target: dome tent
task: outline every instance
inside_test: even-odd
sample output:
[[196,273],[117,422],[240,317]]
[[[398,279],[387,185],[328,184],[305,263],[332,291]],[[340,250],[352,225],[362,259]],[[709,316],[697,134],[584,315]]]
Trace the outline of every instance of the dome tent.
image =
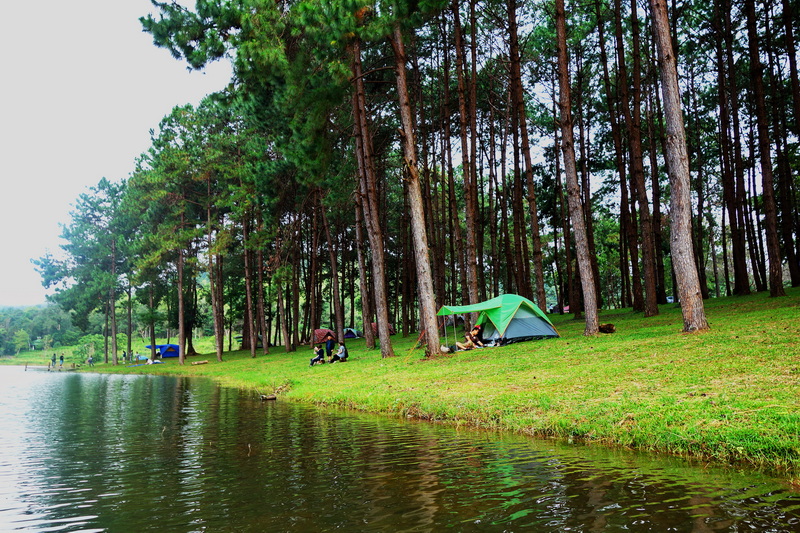
[[461,306],[443,306],[437,314],[441,316],[479,312],[476,324],[483,327],[482,336],[485,341],[494,341],[499,345],[528,340],[553,337],[560,337],[553,325],[542,310],[531,301],[521,296],[512,294],[505,294],[477,304]]

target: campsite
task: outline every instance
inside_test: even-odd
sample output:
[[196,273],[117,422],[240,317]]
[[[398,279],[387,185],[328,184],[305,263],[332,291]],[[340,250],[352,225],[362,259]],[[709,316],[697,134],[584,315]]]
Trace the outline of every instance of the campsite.
[[590,337],[582,336],[583,323],[570,315],[549,315],[561,337],[513,343],[502,347],[459,352],[426,359],[414,336],[393,338],[397,355],[383,359],[378,350],[366,350],[362,339],[348,341],[352,361],[347,365],[326,365],[309,369],[305,350],[287,354],[280,346],[254,359],[247,351],[229,353],[222,364],[203,354],[210,364],[181,366],[171,359],[163,365],[130,369],[103,365],[102,372],[208,376],[228,385],[251,390],[255,394],[276,394],[279,401],[301,402],[458,425],[507,430],[529,435],[685,456],[689,460],[763,468],[800,483],[800,403],[798,396],[800,353],[796,344],[799,337],[800,289],[791,289],[787,299],[774,299],[765,294],[711,300],[708,304],[711,328],[700,335],[681,334],[681,313],[675,304],[663,305],[659,317],[645,319],[629,310],[603,311],[603,319],[617,325],[617,333]]
[[[446,429],[455,440],[462,429],[572,448],[579,457],[597,448],[629,457],[651,454],[723,473],[738,469],[768,472],[791,490],[800,490],[800,329],[800,82],[797,1],[646,2],[321,0],[257,1],[140,2],[93,17],[71,3],[52,2],[44,9],[50,30],[9,40],[41,47],[37,55],[12,54],[10,145],[4,192],[8,245],[2,266],[23,263],[25,268],[0,280],[39,288],[29,308],[4,309],[12,290],[0,291],[0,355],[39,366],[13,369],[33,383],[22,409],[9,406],[2,436],[26,435],[17,428],[40,423],[50,457],[35,462],[47,495],[20,511],[36,518],[42,506],[100,516],[113,526],[63,522],[42,527],[135,532],[176,519],[176,530],[359,531],[359,521],[378,531],[501,530],[636,530],[653,494],[633,476],[620,485],[580,484],[592,467],[577,461],[575,491],[549,492],[565,472],[557,460],[541,471],[535,459],[513,464],[546,487],[520,496],[507,463],[488,469],[480,435],[468,446],[465,466],[450,477],[439,474],[448,452],[421,438],[415,462],[422,474],[398,490],[408,461],[389,461],[396,469],[372,468],[369,441],[356,458],[346,440],[362,442],[357,417],[392,426]],[[387,517],[421,517],[413,526],[392,528],[366,512],[354,521],[313,522],[341,503],[352,471],[370,488],[361,502],[387,501]],[[208,472],[275,475],[279,483],[245,491],[254,512],[242,521],[224,481],[203,486]],[[688,488],[684,529],[757,530],[762,523],[695,513],[708,502]],[[99,482],[88,503],[51,499],[51,465]],[[144,528],[118,527],[124,504],[147,492],[158,511]],[[224,65],[220,83],[180,88],[155,70],[160,60],[200,77]],[[170,490],[125,460],[129,451],[144,452],[147,466],[166,465],[178,489]],[[635,500],[621,522],[608,521],[606,494],[625,491]],[[93,440],[60,465],[57,452],[82,423]],[[288,427],[289,462],[274,462],[274,425]],[[131,471],[139,488],[132,497],[100,478]],[[71,78],[30,59],[61,50]],[[74,400],[34,395],[39,384],[59,384],[75,393]],[[43,74],[76,93],[42,99]],[[548,520],[572,505],[575,516],[593,518],[572,528]],[[496,471],[507,485],[490,497],[481,492],[481,480]],[[463,486],[465,515],[449,516],[453,485]],[[114,424],[154,428],[147,437],[118,437]],[[277,423],[271,415],[307,409],[310,432],[288,417]],[[343,441],[327,441],[341,418],[354,418]],[[309,475],[310,496],[293,494],[298,469]],[[125,55],[121,42],[135,39],[148,49]],[[227,425],[231,413],[252,416],[240,426]],[[263,513],[276,491],[289,499]],[[200,509],[218,512],[212,524],[194,514]],[[326,364],[311,349],[324,338]],[[535,528],[532,502],[545,501]],[[105,497],[114,500],[101,512],[90,507]],[[800,505],[790,504],[791,520],[800,524]],[[493,505],[486,514],[468,512],[485,502]],[[658,513],[645,529],[659,531]],[[199,381],[208,396],[191,391]],[[385,498],[390,484],[400,497]],[[309,502],[298,510],[290,498]]]

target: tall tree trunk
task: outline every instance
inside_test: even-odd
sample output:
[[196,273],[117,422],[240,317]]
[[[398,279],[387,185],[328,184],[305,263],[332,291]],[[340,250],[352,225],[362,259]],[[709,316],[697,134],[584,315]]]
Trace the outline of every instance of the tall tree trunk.
[[483,262],[483,254],[479,253],[483,248],[483,237],[480,204],[478,196],[482,190],[478,170],[479,166],[477,150],[478,144],[477,110],[478,62],[477,35],[479,26],[476,14],[476,0],[469,0],[470,24],[470,46],[471,56],[470,60],[471,72],[469,79],[469,100],[470,144],[470,164],[472,191],[469,197],[473,204],[471,208],[474,217],[473,224],[475,235],[475,257],[476,265],[475,269],[476,277],[474,283],[476,292],[475,297],[476,302],[481,301],[480,292],[485,290]]
[[392,44],[394,50],[398,95],[402,128],[402,141],[405,165],[408,178],[406,185],[408,192],[411,227],[417,274],[418,295],[420,303],[420,313],[425,331],[427,344],[426,355],[433,356],[439,352],[439,336],[436,318],[436,305],[430,266],[430,256],[426,234],[422,200],[416,156],[414,121],[408,93],[406,74],[406,58],[403,38],[399,24],[395,24],[393,33]]
[[578,89],[573,98],[577,109],[579,141],[580,180],[582,194],[581,198],[585,219],[585,228],[588,244],[589,254],[595,286],[597,292],[596,297],[598,308],[602,307],[602,297],[600,289],[600,275],[594,237],[594,225],[592,207],[592,195],[589,166],[589,148],[591,132],[591,125],[586,116],[587,112],[584,103],[584,93],[586,89],[584,81],[583,49],[579,47],[576,54],[576,85]]
[[[733,265],[734,281],[733,294],[746,294],[749,290],[749,282],[744,261],[744,250],[738,251],[739,237],[742,233],[743,229],[740,225],[737,206],[737,187],[734,172],[734,163],[733,146],[730,138],[731,124],[730,104],[726,82],[729,74],[726,70],[726,66],[723,49],[723,28],[716,25],[716,60],[719,101],[720,131],[720,151],[722,184],[724,204],[723,208],[728,214],[732,243],[734,248],[733,255]],[[719,0],[715,4],[715,10],[718,20],[722,18],[721,12],[724,8]],[[742,256],[737,258],[737,250]],[[728,267],[725,260],[726,273]]]
[[[633,204],[636,197],[635,187],[637,182],[633,174],[633,168],[635,164],[633,156],[632,139],[629,139],[629,155],[631,168],[630,185],[632,198],[628,198],[628,182],[622,180],[624,174],[620,174],[621,182],[621,203],[622,217],[626,230],[626,243],[630,257],[632,288],[632,306],[635,311],[645,311],[645,303],[642,297],[643,291],[639,266],[639,251],[636,210]],[[616,54],[618,70],[620,99],[620,105],[624,122],[631,136],[633,135],[628,92],[628,80],[625,53],[620,0],[614,0],[614,7]],[[624,201],[628,199],[630,203]]]
[[469,144],[469,127],[470,123],[465,75],[466,53],[459,12],[459,2],[455,1],[453,5],[456,63],[462,163],[464,182],[465,204],[465,241],[466,287],[470,305],[478,302],[478,288],[476,228],[477,215],[475,210],[476,204],[476,174],[474,170],[475,162],[470,158],[473,151]]
[[127,293],[127,318],[127,353],[130,361],[133,352],[132,351],[133,321],[132,320],[132,287],[130,283],[130,278],[128,278]]
[[356,125],[356,147],[361,176],[360,185],[364,215],[372,257],[373,286],[375,297],[375,307],[381,354],[384,358],[394,356],[390,336],[388,302],[385,287],[385,267],[383,247],[383,235],[378,210],[377,178],[374,166],[372,145],[366,112],[366,97],[361,62],[360,42],[356,40],[354,44],[354,60],[353,69],[355,80],[354,105],[354,121]]
[[265,266],[263,252],[260,245],[255,255],[256,264],[257,290],[256,292],[257,298],[258,324],[261,331],[262,353],[265,355],[269,354],[269,331],[266,316],[266,305],[264,291],[265,284],[264,273]]
[[578,265],[581,277],[586,324],[584,334],[588,336],[598,334],[599,324],[595,284],[592,273],[586,232],[575,158],[571,109],[568,61],[566,45],[566,26],[564,0],[555,0],[555,11],[558,66],[560,121],[562,136],[562,152],[564,160],[570,216],[575,236]]
[[[634,308],[643,311],[645,317],[658,315],[656,292],[656,276],[652,224],[644,178],[640,112],[641,102],[641,74],[638,14],[635,0],[631,4],[632,39],[633,49],[633,70],[632,103],[628,91],[628,81],[623,44],[621,18],[619,0],[615,0],[615,23],[617,42],[617,57],[619,72],[623,116],[629,135],[629,148],[631,189],[635,196],[639,209],[639,221],[641,229],[642,261],[644,284],[644,299],[641,303],[641,310],[636,300],[642,296],[639,276],[635,274],[634,281]],[[637,270],[634,264],[634,273]]]
[[677,73],[676,58],[673,51],[665,0],[651,0],[654,35],[657,49],[665,116],[666,140],[666,149],[665,157],[668,161],[668,171],[670,176],[672,225],[671,236],[673,263],[685,332],[691,332],[708,329],[695,261],[693,255],[691,235],[691,212],[689,166]]
[[[178,332],[179,358],[179,364],[183,365],[185,361],[186,335],[185,326],[184,282],[184,251],[182,247],[179,251],[177,265],[177,273],[178,281],[177,285],[178,297]],[[184,217],[182,213],[181,218],[181,228],[183,225]]]
[[[746,261],[747,257],[745,212],[744,210],[746,190],[744,178],[744,164],[742,150],[738,89],[735,82],[738,78],[734,54],[734,45],[733,38],[735,31],[731,22],[731,13],[733,9],[731,0],[719,0],[723,2],[722,10],[723,27],[722,34],[725,40],[726,61],[731,120],[733,159],[733,165],[735,184],[733,213],[731,213],[731,228],[732,254],[734,261],[734,295],[747,295],[751,293]],[[738,228],[738,233],[734,233],[734,228]],[[732,218],[736,218],[735,224]]]
[[[524,93],[522,85],[521,66],[517,21],[516,0],[507,0],[509,40],[509,54],[511,73],[510,79],[513,111],[517,117],[521,143],[520,149],[523,157],[527,192],[526,196],[531,226],[532,252],[534,275],[534,293],[537,304],[541,309],[546,309],[546,295],[544,286],[543,263],[541,236],[533,171],[525,108]],[[530,282],[529,278],[526,283]]]
[[598,24],[598,30],[600,61],[603,71],[603,82],[609,115],[615,158],[615,164],[619,177],[621,198],[620,199],[620,257],[621,297],[620,306],[625,307],[631,306],[630,289],[630,274],[627,250],[628,239],[626,237],[629,225],[629,210],[627,181],[623,155],[621,129],[616,109],[616,100],[613,95],[608,66],[608,59],[606,50],[603,14],[601,10],[601,2],[596,0],[595,7]]
[[298,237],[295,243],[293,243],[294,249],[294,256],[291,265],[292,269],[291,282],[291,289],[287,295],[290,299],[290,306],[292,345],[293,350],[300,345],[301,340],[300,335],[300,321],[301,317],[300,310],[300,296],[301,260],[301,255],[299,252],[299,248],[301,240],[300,236],[302,232],[298,231]]
[[700,125],[700,117],[696,96],[698,89],[696,85],[695,69],[691,65],[689,72],[691,116],[692,122],[690,126],[693,133],[689,137],[688,151],[696,169],[697,175],[694,184],[697,206],[697,215],[694,227],[694,242],[701,293],[704,299],[710,298],[706,271],[704,218],[706,198],[705,158],[700,143],[701,136]]
[[151,361],[155,359],[156,345],[155,322],[154,318],[155,308],[155,298],[153,285],[152,283],[148,285],[149,308],[150,317],[148,327],[151,351],[150,357]]
[[284,343],[285,351],[288,353],[294,351],[288,327],[288,319],[285,301],[285,296],[283,290],[283,285],[285,281],[280,275],[276,281],[276,292],[280,324],[281,335]]
[[513,268],[515,275],[516,293],[533,300],[529,271],[529,264],[524,253],[526,236],[525,227],[525,213],[523,205],[523,192],[520,162],[519,137],[519,117],[512,105],[510,116],[511,120],[513,155],[513,178],[511,198],[512,204],[513,236],[513,247],[514,257]]
[[466,292],[467,279],[464,250],[464,241],[459,220],[458,205],[456,199],[454,174],[452,158],[450,101],[451,97],[450,88],[450,56],[447,43],[448,39],[446,17],[443,16],[441,26],[443,37],[442,53],[443,57],[442,80],[443,89],[442,108],[442,167],[446,173],[445,180],[446,194],[443,194],[443,203],[447,199],[446,203],[447,221],[449,240],[449,253],[452,272],[449,295],[451,302],[456,299],[458,282]]
[[330,227],[325,208],[322,203],[321,192],[320,194],[320,207],[326,239],[328,243],[333,296],[333,303],[336,326],[337,337],[339,341],[344,342],[344,313],[342,305],[340,292],[338,270],[335,244],[331,237]]
[[[554,161],[556,180],[556,195],[564,240],[563,264],[565,265],[565,280],[566,286],[561,285],[561,297],[559,301],[559,313],[564,314],[565,305],[578,305],[579,298],[575,291],[576,286],[572,264],[572,246],[570,222],[569,207],[564,205],[564,198],[559,151],[563,151],[558,134],[558,128],[554,128]],[[553,86],[553,116],[555,125],[559,123],[558,104],[556,90]],[[556,253],[557,265],[562,262]]]
[[782,267],[777,228],[778,227],[769,136],[763,80],[763,67],[761,63],[756,25],[755,0],[745,0],[745,8],[747,19],[747,27],[752,86],[755,103],[762,182],[762,194],[765,219],[765,229],[767,240],[767,253],[769,260],[769,289],[771,297],[785,296],[782,275]]
[[257,340],[257,329],[254,323],[254,313],[253,276],[252,253],[250,249],[250,229],[249,214],[245,213],[243,223],[242,221],[243,241],[244,275],[246,302],[246,310],[245,314],[248,327],[251,357],[256,358]]
[[375,349],[375,340],[374,333],[371,326],[372,320],[372,313],[370,307],[370,303],[366,264],[364,256],[362,243],[364,242],[362,226],[363,225],[362,216],[363,210],[360,204],[361,200],[359,195],[356,195],[355,229],[356,239],[356,246],[359,276],[359,284],[361,299],[362,330],[365,340],[365,344],[368,349]]
[[214,330],[215,347],[217,360],[222,363],[222,356],[224,348],[224,312],[221,308],[218,286],[222,281],[216,277],[215,259],[218,261],[220,257],[216,252],[214,248],[212,218],[211,187],[211,180],[207,179],[207,195],[209,201],[206,207],[206,211],[208,263],[209,287],[211,295],[211,302]]
[[311,337],[313,342],[314,330],[321,328],[320,315],[321,311],[318,305],[320,298],[318,291],[319,281],[318,277],[319,269],[318,257],[319,243],[318,210],[322,209],[313,201],[310,209],[311,229],[308,236],[310,241],[308,259],[309,263],[306,290],[306,300],[308,307],[309,320],[308,323]]
[[[660,100],[657,96],[657,88],[654,82],[649,100],[648,129],[648,135],[650,139],[649,150],[651,178],[651,188],[653,192],[653,211],[652,218],[657,280],[657,303],[666,304],[666,276],[664,262],[661,205],[661,197],[660,174],[658,166],[657,147],[656,138],[662,136],[662,130],[660,126],[663,122],[660,109]],[[655,126],[658,119],[658,128]]]
[[721,236],[722,258],[725,286],[725,296],[731,296],[732,292],[730,284],[730,277],[727,240],[726,223],[726,211],[724,208],[722,211]]
[[111,247],[111,284],[109,288],[109,300],[112,350],[113,364],[118,366],[118,348],[117,329],[116,306],[116,285],[117,281],[116,266],[117,259],[116,256],[116,243],[112,238]]

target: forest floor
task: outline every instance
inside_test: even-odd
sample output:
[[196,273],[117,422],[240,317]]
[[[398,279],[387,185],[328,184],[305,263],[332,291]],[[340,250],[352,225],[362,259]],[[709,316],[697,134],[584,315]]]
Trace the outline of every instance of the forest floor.
[[[659,315],[646,319],[629,309],[601,311],[600,322],[616,324],[616,333],[584,338],[584,322],[569,315],[551,316],[562,338],[466,351],[425,359],[423,350],[415,347],[417,335],[392,337],[396,357],[382,359],[378,349],[366,350],[363,339],[348,341],[350,356],[348,363],[310,367],[311,349],[306,345],[289,354],[281,346],[253,359],[247,351],[225,353],[221,364],[213,352],[187,358],[184,367],[172,358],[163,364],[131,367],[98,364],[90,370],[103,372],[207,376],[226,384],[283,399],[460,425],[509,430],[535,436],[553,437],[679,455],[714,463],[747,464],[783,475],[792,483],[800,487],[800,289],[789,289],[786,298],[769,298],[766,294],[706,300],[705,307],[711,330],[693,334],[683,334],[679,304],[661,305]],[[452,345],[453,328],[447,330]]]

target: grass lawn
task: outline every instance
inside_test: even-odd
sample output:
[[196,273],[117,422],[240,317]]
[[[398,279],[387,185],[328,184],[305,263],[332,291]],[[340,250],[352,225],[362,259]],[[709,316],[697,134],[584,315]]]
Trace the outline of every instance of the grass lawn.
[[[213,353],[188,358],[185,367],[170,359],[165,364],[133,367],[96,365],[94,371],[209,376],[227,385],[278,395],[280,399],[341,406],[351,409],[458,424],[507,429],[532,435],[551,436],[687,456],[704,460],[750,464],[780,472],[796,484],[800,475],[800,289],[789,289],[787,298],[771,299],[766,294],[708,300],[705,308],[712,330],[696,334],[683,334],[680,308],[674,304],[661,306],[659,316],[646,319],[627,310],[601,312],[601,322],[615,323],[618,332],[589,338],[583,336],[584,323],[569,315],[552,317],[562,338],[454,353],[426,360],[421,349],[413,349],[417,336],[393,337],[395,358],[382,359],[378,350],[366,350],[362,339],[349,342],[349,363],[308,367],[311,351],[306,345],[287,355],[281,346],[255,358],[244,352],[226,353],[221,364]],[[209,360],[204,366],[187,364],[199,360]]]

